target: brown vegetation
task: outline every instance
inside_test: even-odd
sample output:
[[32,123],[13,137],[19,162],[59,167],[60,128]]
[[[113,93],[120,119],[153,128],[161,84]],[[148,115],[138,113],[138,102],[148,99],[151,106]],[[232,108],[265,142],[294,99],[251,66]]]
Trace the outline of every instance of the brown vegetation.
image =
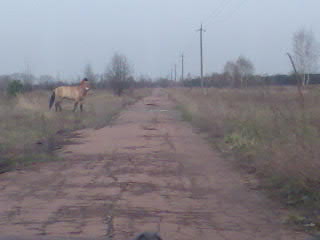
[[112,118],[124,107],[149,94],[149,89],[134,90],[118,98],[108,91],[98,90],[90,93],[86,100],[86,105],[83,113],[72,113],[72,102],[65,104],[65,112],[59,113],[48,110],[48,100],[50,93],[49,91],[35,91],[26,93],[19,95],[15,98],[10,98],[3,95],[0,96],[0,115],[1,119],[0,124],[0,172],[4,172],[15,168],[19,168],[32,162],[45,161],[51,159],[58,159],[53,155],[53,151],[57,148],[73,130],[80,129],[85,127],[94,128],[102,127],[109,123]]
[[[200,89],[182,89],[170,90],[171,96],[177,101],[185,119],[191,121],[194,125],[207,132],[215,144],[223,149],[233,153],[241,166],[260,177],[261,181],[261,186],[272,189],[272,193],[282,197],[289,206],[302,206],[313,210],[318,208],[320,201],[320,193],[319,189],[320,183],[320,142],[319,138],[320,128],[320,89],[316,87],[304,91],[304,104],[301,104],[301,99],[295,87],[264,87],[266,88],[238,89],[208,89],[208,96],[203,96]],[[318,223],[314,226],[320,227]]]

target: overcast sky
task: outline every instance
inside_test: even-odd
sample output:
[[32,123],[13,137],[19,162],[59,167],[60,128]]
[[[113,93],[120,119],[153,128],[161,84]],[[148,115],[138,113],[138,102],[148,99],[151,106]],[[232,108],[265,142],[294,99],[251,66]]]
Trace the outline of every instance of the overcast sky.
[[83,73],[84,64],[90,63],[96,73],[103,72],[115,51],[125,54],[134,67],[136,75],[145,74],[155,77],[165,76],[169,74],[171,68],[176,62],[180,73],[180,54],[185,53],[185,70],[194,75],[199,75],[199,34],[196,30],[202,22],[207,31],[204,35],[204,43],[205,73],[221,72],[226,61],[234,59],[242,54],[252,60],[258,73],[287,73],[291,68],[284,53],[291,51],[292,37],[293,33],[303,27],[311,29],[320,41],[320,0],[314,0],[0,0],[0,74],[6,74],[24,71],[27,64],[34,75],[51,74],[55,76],[58,72],[65,78],[72,78]]

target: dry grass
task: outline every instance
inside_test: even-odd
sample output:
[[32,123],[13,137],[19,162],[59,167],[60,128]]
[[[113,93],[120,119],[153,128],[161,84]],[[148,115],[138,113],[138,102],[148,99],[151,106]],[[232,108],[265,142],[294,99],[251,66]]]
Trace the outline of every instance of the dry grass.
[[269,187],[273,192],[283,197],[288,205],[297,206],[312,206],[312,208],[320,206],[320,128],[320,87],[313,87],[305,91],[305,106],[301,107],[301,101],[295,87],[267,87],[253,89],[209,89],[208,96],[203,96],[200,89],[179,89],[169,90],[172,98],[177,101],[185,119],[191,121],[194,125],[207,132],[217,145],[230,152],[234,153],[239,164],[260,176],[261,181],[264,187]]
[[57,158],[53,153],[56,148],[64,141],[66,135],[70,134],[74,130],[88,127],[91,128],[99,128],[108,124],[123,108],[150,93],[149,89],[133,90],[121,97],[114,96],[112,93],[106,91],[98,90],[91,92],[86,100],[83,113],[78,112],[72,113],[73,102],[66,102],[62,104],[63,112],[48,111],[48,101],[50,93],[45,91],[36,91],[23,94],[15,98],[9,98],[0,95],[0,172],[22,167],[33,162],[44,161]]

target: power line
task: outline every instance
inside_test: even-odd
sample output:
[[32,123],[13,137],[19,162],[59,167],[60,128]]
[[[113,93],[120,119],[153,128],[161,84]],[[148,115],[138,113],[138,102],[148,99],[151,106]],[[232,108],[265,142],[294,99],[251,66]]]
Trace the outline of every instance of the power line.
[[217,5],[217,6],[209,15],[205,20],[206,20],[211,17],[216,15],[227,2],[231,0],[222,0],[219,2],[221,3]]
[[[214,19],[220,15],[230,4],[234,0],[221,0],[218,4],[217,6],[211,14],[207,17],[201,22],[205,22],[204,23],[211,18]],[[191,44],[191,43],[189,40],[187,44],[186,43],[182,50],[185,51]]]
[[[202,22],[206,23],[207,21],[208,20],[213,17],[213,19],[221,13],[228,6],[232,0],[221,0],[218,5],[211,14],[202,21]],[[186,43],[183,49],[181,49],[185,51],[191,44],[189,40],[187,44]]]
[[[227,9],[231,7],[232,13],[235,9],[240,7],[239,4],[232,7],[233,3],[235,3],[234,0],[223,0],[219,2],[217,6],[211,14],[206,18],[205,19],[204,23],[208,23],[207,24],[211,22],[217,23],[219,21],[217,21],[219,17],[224,16],[224,15],[227,11]],[[186,51],[187,48],[188,49],[191,44],[192,43],[188,41],[188,43],[183,46],[185,47],[181,50]],[[243,4],[243,0],[241,0],[242,5]],[[229,13],[228,17],[230,15]]]
[[[243,6],[249,2],[249,0],[240,0],[238,3],[233,0],[221,0],[223,1],[219,1],[217,6],[214,10],[206,19],[205,23],[217,24],[220,23],[228,21],[234,17],[240,10]],[[203,32],[205,32],[201,23],[201,28],[197,31],[200,31],[200,54],[201,60],[200,65],[201,63],[201,86],[204,87],[203,76],[203,42],[202,40],[203,36]],[[191,44],[191,42],[187,43],[182,50],[185,51]]]
[[206,22],[211,19],[211,20],[215,19],[220,16],[222,12],[223,13],[225,9],[227,9],[229,7],[233,0],[224,0],[213,12],[213,13],[208,16],[205,20],[205,22]]
[[249,0],[242,0],[238,3],[240,4],[235,5],[232,9],[231,7],[230,14],[225,17],[226,18],[221,19],[218,21],[213,22],[213,24],[220,23],[224,22],[229,21],[240,11],[243,6],[249,2]]

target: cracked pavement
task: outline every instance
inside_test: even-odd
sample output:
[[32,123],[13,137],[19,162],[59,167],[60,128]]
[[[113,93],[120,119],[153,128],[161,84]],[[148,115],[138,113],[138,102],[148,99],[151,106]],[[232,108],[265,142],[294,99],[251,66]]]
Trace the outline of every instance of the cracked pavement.
[[130,239],[137,234],[144,231],[159,231],[164,240],[187,240],[191,239],[214,240],[296,240],[305,239],[305,235],[288,228],[281,223],[283,212],[278,206],[267,199],[263,194],[248,187],[244,177],[226,160],[220,157],[204,139],[187,123],[181,121],[180,115],[164,90],[156,89],[152,95],[138,102],[122,113],[112,125],[97,130],[87,129],[78,132],[82,137],[75,140],[79,143],[65,146],[61,153],[66,160],[39,164],[29,169],[7,173],[0,176],[0,240],[27,239],[104,239],[121,240]]

